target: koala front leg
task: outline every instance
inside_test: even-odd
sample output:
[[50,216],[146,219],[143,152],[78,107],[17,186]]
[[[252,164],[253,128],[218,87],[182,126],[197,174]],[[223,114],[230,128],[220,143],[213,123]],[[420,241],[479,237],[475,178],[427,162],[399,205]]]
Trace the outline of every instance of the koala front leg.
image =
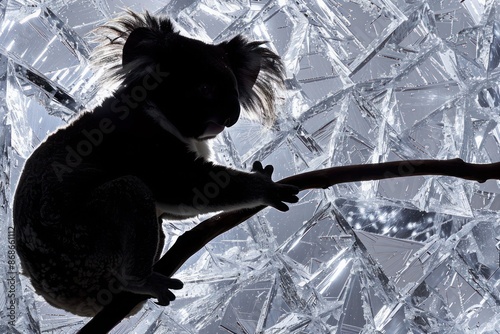
[[[161,209],[168,215],[179,217],[186,217],[204,213],[219,211],[229,211],[265,205],[271,206],[281,211],[288,211],[288,206],[283,202],[294,203],[298,201],[297,194],[299,190],[296,186],[274,183],[271,178],[273,170],[272,166],[263,167],[260,162],[254,163],[251,173],[229,168],[198,159],[187,168],[172,171],[169,175],[176,174],[176,181],[167,183],[158,176],[154,186],[155,196]],[[184,163],[184,167],[189,166]]]

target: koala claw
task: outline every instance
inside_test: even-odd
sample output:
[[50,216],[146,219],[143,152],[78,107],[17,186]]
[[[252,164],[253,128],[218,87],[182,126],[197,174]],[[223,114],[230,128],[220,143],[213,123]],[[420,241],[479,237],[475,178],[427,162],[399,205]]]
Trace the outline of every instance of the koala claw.
[[278,195],[273,197],[270,203],[271,206],[281,211],[285,212],[289,210],[289,208],[284,202],[292,203],[296,203],[300,199],[295,195],[299,192],[299,188],[295,186],[289,185],[280,184],[276,184],[277,190]]
[[252,171],[260,174],[266,177],[273,184],[273,188],[268,195],[266,199],[266,204],[270,205],[280,211],[288,211],[289,207],[283,202],[295,203],[299,200],[297,196],[300,189],[296,186],[284,184],[274,183],[271,178],[274,168],[272,165],[268,165],[264,168],[260,161],[255,161],[252,167]]
[[157,297],[157,302],[154,302],[158,305],[163,306],[168,306],[170,302],[171,301],[175,300],[175,295],[168,289],[166,288],[161,291],[157,292],[158,296]]
[[182,289],[183,285],[183,284],[180,280],[176,279],[169,278],[165,280],[164,281],[164,285],[157,288],[156,293],[157,300],[156,304],[162,306],[168,306],[170,302],[170,301],[174,301],[176,297],[175,296],[169,289]]
[[140,283],[135,283],[129,282],[126,287],[128,291],[143,294],[147,294],[153,297],[158,298],[156,304],[163,306],[169,305],[170,301],[175,300],[175,295],[169,289],[174,289],[178,290],[183,288],[183,284],[180,280],[167,277],[155,272],[154,272],[149,276],[148,276],[144,282]]
[[[251,171],[253,172],[262,173],[260,174],[265,174],[264,171],[262,164],[260,161],[255,161],[252,166]],[[272,165],[271,168],[273,168]],[[269,164],[268,166],[270,166]]]

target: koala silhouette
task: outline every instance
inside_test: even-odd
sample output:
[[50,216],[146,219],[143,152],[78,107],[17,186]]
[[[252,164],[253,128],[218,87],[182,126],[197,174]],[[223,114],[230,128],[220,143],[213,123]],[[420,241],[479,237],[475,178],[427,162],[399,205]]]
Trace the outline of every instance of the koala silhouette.
[[162,250],[164,238],[159,217],[164,215],[172,219],[181,219],[209,212],[234,210],[266,204],[284,212],[289,209],[285,203],[297,202],[298,187],[274,183],[271,179],[272,166],[264,167],[256,161],[250,173],[215,164],[209,160],[209,140],[236,123],[240,116],[240,106],[251,116],[269,125],[274,119],[275,86],[283,83],[283,67],[279,57],[260,42],[249,42],[240,35],[216,45],[209,44],[180,35],[168,18],[129,12],[97,30],[103,37],[95,51],[94,62],[103,70],[110,81],[120,83],[94,110],[86,112],[48,137],[26,161],[15,195],[13,214],[17,249],[25,275],[29,277],[36,291],[52,305],[82,316],[93,316],[119,291],[128,291],[157,298],[159,305],[167,305],[175,298],[170,289],[182,289],[182,282],[156,273],[152,269]]

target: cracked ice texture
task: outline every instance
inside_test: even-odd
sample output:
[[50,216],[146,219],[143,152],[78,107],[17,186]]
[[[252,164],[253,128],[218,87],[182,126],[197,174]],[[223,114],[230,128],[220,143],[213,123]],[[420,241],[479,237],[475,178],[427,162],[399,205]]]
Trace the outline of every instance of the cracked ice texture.
[[[169,15],[183,33],[215,44],[240,33],[252,39],[267,40],[269,46],[283,57],[287,71],[287,89],[278,124],[273,131],[266,132],[258,125],[244,119],[215,142],[216,159],[224,164],[247,169],[255,159],[276,166],[275,179],[325,167],[406,159],[444,159],[458,157],[473,163],[500,162],[500,1],[485,0],[413,1],[396,0],[224,1],[50,1],[0,1],[0,126],[1,175],[0,276],[9,278],[7,228],[12,225],[10,214],[13,193],[24,161],[45,136],[96,101],[95,77],[87,65],[92,47],[87,32],[127,7]],[[329,189],[304,192],[299,203],[283,214],[270,209],[214,240],[192,258],[175,275],[187,284],[170,307],[160,308],[150,302],[141,313],[115,327],[114,333],[267,333],[500,333],[500,190],[497,180],[482,184],[446,177],[417,177],[337,185]],[[10,333],[65,333],[77,330],[88,320],[54,309],[36,295],[26,278],[15,273],[14,295],[9,294],[10,284],[0,285],[0,331]],[[200,220],[165,222],[168,246]],[[9,327],[9,303],[15,303],[16,324]],[[18,259],[14,272],[20,272]]]

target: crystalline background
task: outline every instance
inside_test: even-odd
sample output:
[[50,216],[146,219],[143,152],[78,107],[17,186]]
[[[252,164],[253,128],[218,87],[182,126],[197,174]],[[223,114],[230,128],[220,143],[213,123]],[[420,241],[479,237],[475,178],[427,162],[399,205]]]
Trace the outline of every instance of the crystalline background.
[[[88,34],[91,29],[120,13],[124,7],[169,15],[183,34],[216,44],[240,33],[252,39],[267,40],[269,46],[283,57],[287,71],[287,89],[276,128],[266,132],[260,125],[243,120],[215,142],[216,159],[224,164],[247,169],[255,159],[275,166],[275,179],[325,167],[409,159],[444,159],[458,157],[473,163],[500,162],[500,0],[393,0],[199,1],[75,0],[29,1],[1,0],[0,5],[0,145],[1,153],[0,196],[0,274],[5,284],[0,285],[0,333],[73,333],[88,321],[49,306],[34,291],[26,278],[16,273],[15,297],[9,294],[8,239],[13,193],[24,162],[31,152],[51,132],[97,100],[94,75],[87,66],[92,47]],[[150,302],[141,313],[121,323],[112,333],[320,333],[500,333],[500,188],[497,180],[481,184],[448,177],[410,177],[389,180],[347,184],[301,193],[301,201],[285,214],[270,209],[212,241],[174,275],[186,282],[172,306],[163,309]],[[168,246],[200,220],[164,223]],[[12,301],[16,308],[16,326],[9,326],[8,307]]]

